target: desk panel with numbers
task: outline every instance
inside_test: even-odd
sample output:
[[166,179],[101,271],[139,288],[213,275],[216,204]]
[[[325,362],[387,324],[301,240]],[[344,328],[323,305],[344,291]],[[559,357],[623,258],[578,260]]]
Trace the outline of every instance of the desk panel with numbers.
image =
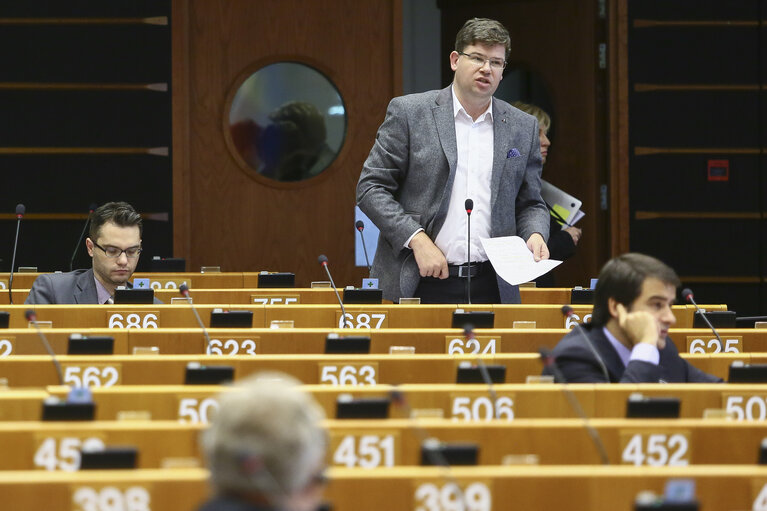
[[208,491],[206,469],[146,469],[103,471],[92,470],[75,472],[19,471],[5,471],[0,479],[0,498],[5,509],[13,510],[36,509],[51,511],[112,511],[116,509],[135,511],[155,511],[174,510],[193,511],[206,498]]
[[[212,304],[219,303],[240,304],[257,303],[274,305],[279,304],[337,304],[337,298],[332,288],[260,288],[255,287],[239,289],[190,289],[195,304]],[[520,288],[521,303],[526,305],[537,304],[547,304],[556,305],[570,302],[570,289],[556,288],[539,289],[533,288]],[[176,288],[166,289],[156,289],[155,294],[159,299],[166,303],[170,303],[172,298],[180,296]]]
[[[379,383],[455,383],[458,365],[463,363],[476,364],[476,357],[465,355],[460,356],[423,354],[419,355],[266,355],[253,357],[244,355],[236,356],[198,355],[139,355],[85,356],[71,355],[58,357],[65,383],[73,386],[106,387],[118,385],[162,385],[183,383],[187,364],[195,362],[205,366],[233,366],[235,379],[240,379],[258,371],[275,370],[290,374],[305,383],[372,385]],[[0,358],[0,377],[5,377],[10,387],[37,387],[56,384],[58,380],[56,369],[49,356],[35,355]],[[498,354],[482,357],[486,364],[498,364],[506,367],[506,381],[520,383],[525,381],[528,375],[540,375],[540,363],[538,354]]]
[[[351,386],[305,385],[323,407],[328,417],[335,417],[337,399],[342,394],[354,398],[389,397],[395,389],[404,396],[407,407],[390,406],[389,417],[400,418],[410,416],[408,410],[458,421],[498,419],[506,421],[535,418],[577,418],[576,413],[560,386],[548,384],[505,384],[493,386],[498,400],[493,408],[487,387],[479,384],[407,384],[396,386],[381,384],[374,386]],[[680,418],[701,418],[706,410],[727,410],[735,421],[767,421],[767,384],[663,384],[607,385],[577,384],[569,386],[587,416],[595,418],[624,418],[628,396],[637,392],[649,397],[677,397],[681,400]],[[96,419],[113,421],[121,412],[130,411],[148,412],[153,420],[179,420],[185,422],[207,422],[207,418],[217,407],[215,395],[229,388],[217,386],[194,386],[172,385],[162,386],[139,385],[92,388],[96,407]],[[27,394],[26,413],[5,420],[38,420],[43,392]],[[58,397],[65,397],[69,389],[52,385],[47,391]],[[0,413],[5,411],[7,395],[24,392],[12,390],[0,395]]]
[[[136,272],[131,279],[148,279],[150,287],[171,297],[182,284],[186,284],[192,292],[212,290],[220,291],[225,290],[258,289],[258,272],[233,272],[211,273],[185,272],[167,273]],[[522,303],[529,304],[565,304],[570,302],[571,290],[567,288],[539,288],[521,287],[520,291]],[[40,273],[15,273],[13,287],[24,292],[19,303],[23,302],[29,289]],[[315,291],[322,297],[329,293],[332,297],[332,301],[306,302],[310,303],[332,303],[336,300],[333,288],[260,288],[261,291],[281,293],[297,290],[304,290]],[[0,290],[7,289],[9,273],[0,273]],[[201,296],[199,303],[214,303],[205,301],[207,297]],[[248,303],[228,300],[224,303]],[[7,303],[0,300],[0,304]]]
[[[392,347],[412,347],[417,354],[427,353],[464,354],[535,353],[542,347],[552,348],[568,333],[568,329],[476,329],[474,338],[467,338],[460,329],[383,329],[305,329],[301,328],[285,329],[258,328],[254,329],[216,329],[210,331],[211,345],[206,348],[205,338],[199,328],[160,328],[135,329],[44,328],[43,332],[57,354],[66,354],[70,334],[75,333],[90,337],[114,337],[114,354],[132,354],[136,349],[156,347],[160,354],[297,354],[324,353],[326,335],[333,333],[340,337],[353,336],[369,336],[371,340],[371,353],[389,353]],[[680,353],[706,354],[725,353],[767,353],[767,329],[721,329],[722,344],[706,329],[671,329],[670,336]],[[0,329],[0,358],[16,355],[45,354],[45,349],[36,331],[28,328]]]
[[[458,365],[477,365],[476,356],[427,354],[415,355],[310,355],[263,355],[259,356],[239,355],[110,355],[69,355],[58,357],[65,383],[75,386],[95,387],[121,385],[162,385],[183,383],[187,364],[193,362],[209,366],[233,366],[235,379],[241,379],[257,371],[274,370],[290,374],[305,383],[323,383],[329,385],[363,385],[413,383],[455,383]],[[19,355],[0,359],[0,377],[5,377],[10,387],[38,387],[58,383],[57,372],[49,356],[37,355]],[[505,383],[524,383],[529,376],[541,375],[540,355],[521,353],[502,353],[481,356],[485,364],[501,365],[506,368]],[[682,356],[705,372],[726,378],[730,364],[737,360],[746,363],[767,363],[767,354],[736,354],[690,355],[686,354]]]
[[[451,328],[453,312],[459,309],[470,311],[494,311],[496,328],[513,328],[516,321],[535,322],[536,328],[570,328],[579,321],[590,321],[591,305],[574,305],[574,315],[566,319],[562,316],[560,306],[553,305],[349,305],[343,318],[339,307],[331,304],[305,305],[202,304],[196,306],[204,324],[209,327],[211,311],[216,308],[227,310],[248,310],[253,312],[253,327],[270,327],[274,321],[292,321],[295,328],[360,328],[371,329],[394,328]],[[141,329],[166,327],[181,328],[197,327],[197,321],[188,303],[178,303],[174,305],[44,305],[34,306],[38,321],[56,328],[118,328]],[[24,312],[31,307],[22,305],[11,305],[2,308],[10,312],[10,328],[28,327]],[[694,310],[691,306],[674,306],[673,311],[677,319],[677,328],[691,328]]]
[[2,421],[0,425],[0,451],[4,452],[0,460],[0,470],[53,470],[74,471],[80,468],[80,450],[85,449],[95,449],[118,446],[132,446],[138,449],[137,468],[160,468],[166,459],[193,458],[201,464],[201,453],[198,442],[202,424],[184,424],[177,421],[124,421],[64,422],[29,422],[23,423]]
[[[501,465],[511,457],[533,456],[540,465],[598,465],[602,461],[581,419],[518,419],[509,423],[502,421],[476,421],[381,419],[377,420],[328,420],[324,423],[330,439],[327,463],[332,466],[356,467],[367,469],[421,464],[421,446],[426,438],[448,443],[468,443],[478,446],[478,465]],[[198,437],[204,425],[167,421],[101,421],[84,423],[0,422],[0,448],[4,454],[0,461],[0,470],[80,470],[80,449],[95,449],[113,446],[132,446],[138,450],[138,468],[160,468],[168,459],[191,459],[202,465]],[[736,422],[695,419],[661,420],[595,419],[590,422],[600,436],[611,464],[641,466],[682,466],[704,464],[753,464],[764,434],[764,425],[756,422]]]
[[[354,468],[330,468],[328,472],[330,482],[324,495],[335,511],[381,511],[419,509],[430,511],[451,511],[457,509],[480,511],[515,509],[566,509],[570,511],[612,511],[632,508],[637,493],[648,489],[662,495],[669,478],[687,478],[695,481],[697,498],[703,509],[713,510],[736,509],[767,510],[767,467],[759,466],[712,465],[683,467],[557,466],[526,466],[454,467],[447,473],[441,467],[398,467],[387,470],[362,470]],[[0,481],[0,497],[9,509],[44,509],[51,511],[112,510],[98,505],[100,500],[118,501],[126,509],[141,511],[174,509],[193,511],[208,494],[207,471],[200,469],[140,469],[131,471],[32,472],[28,471],[6,471]],[[465,497],[466,506],[455,507],[461,493]]]
[[[601,457],[581,419],[519,419],[507,422],[497,420],[489,422],[475,421],[456,422],[446,419],[329,421],[330,454],[328,463],[332,465],[365,468],[420,464],[422,443],[427,437],[450,443],[468,443],[478,445],[478,465],[500,465],[510,457],[535,456],[540,465],[564,465],[601,464]],[[641,466],[683,466],[699,464],[751,464],[757,459],[761,442],[765,435],[764,425],[756,422],[732,422],[724,420],[684,419],[668,420],[594,419],[590,422],[601,438],[610,464]],[[508,414],[500,400],[497,407],[501,417]],[[467,405],[465,414],[472,413]]]
[[[568,331],[563,329],[543,329],[531,330],[509,329],[476,329],[474,338],[467,338],[461,329],[420,329],[416,332],[411,329],[382,329],[378,330],[360,329],[216,329],[210,331],[211,343],[207,349],[204,335],[199,328],[119,329],[90,329],[44,328],[43,332],[56,354],[66,354],[70,333],[76,333],[89,337],[114,337],[114,354],[133,354],[137,348],[156,347],[161,354],[224,354],[229,355],[246,354],[250,355],[273,354],[324,354],[326,336],[333,332],[340,338],[351,336],[369,336],[371,340],[371,353],[386,354],[393,347],[408,346],[414,348],[416,355],[425,353],[461,355],[465,354],[536,353],[541,346],[553,347]],[[0,358],[47,353],[36,331],[28,328],[0,329]]]

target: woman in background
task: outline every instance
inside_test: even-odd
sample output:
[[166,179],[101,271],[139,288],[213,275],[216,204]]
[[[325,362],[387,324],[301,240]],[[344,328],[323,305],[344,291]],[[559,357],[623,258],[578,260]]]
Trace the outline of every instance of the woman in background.
[[[550,258],[563,261],[573,256],[577,245],[582,235],[582,229],[573,226],[564,228],[552,214],[550,222],[550,233],[548,243]],[[522,102],[514,102],[513,106],[537,118],[539,126],[539,137],[542,162],[545,165],[549,148],[551,143],[547,136],[551,123],[550,116],[539,107]],[[549,272],[535,280],[538,287],[555,287],[553,272]]]

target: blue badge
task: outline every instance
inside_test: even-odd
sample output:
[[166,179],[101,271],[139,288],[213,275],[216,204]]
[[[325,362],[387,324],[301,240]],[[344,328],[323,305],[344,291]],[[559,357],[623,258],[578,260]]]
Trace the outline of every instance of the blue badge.
[[378,279],[374,278],[366,278],[362,280],[362,289],[378,289],[379,281]]
[[150,279],[148,278],[135,278],[133,281],[133,288],[136,289],[150,289]]

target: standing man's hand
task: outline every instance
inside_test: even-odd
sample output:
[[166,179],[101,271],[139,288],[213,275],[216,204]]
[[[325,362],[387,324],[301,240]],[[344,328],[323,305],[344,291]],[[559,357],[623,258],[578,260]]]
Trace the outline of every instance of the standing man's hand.
[[659,349],[665,348],[665,338],[661,338],[660,333],[660,327],[654,316],[646,311],[636,311],[628,312],[623,304],[618,303],[616,308],[618,313],[618,322],[621,329],[623,329],[632,345],[639,343],[645,343],[655,346]]
[[436,246],[425,232],[421,231],[413,237],[410,243],[410,247],[413,251],[419,270],[421,277],[432,277],[445,279],[449,276],[447,260],[441,250]]
[[534,259],[536,262],[550,258],[549,250],[541,234],[537,233],[533,233],[528,239],[526,243],[529,250],[533,253]]
[[572,238],[575,245],[578,245],[578,243],[580,239],[582,234],[582,230],[580,228],[574,227],[569,227],[563,230],[568,233]]

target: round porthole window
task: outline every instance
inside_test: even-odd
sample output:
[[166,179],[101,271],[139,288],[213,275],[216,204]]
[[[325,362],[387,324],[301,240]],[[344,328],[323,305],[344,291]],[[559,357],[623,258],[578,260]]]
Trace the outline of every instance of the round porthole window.
[[304,181],[317,176],[329,167],[340,151],[346,134],[347,119],[345,106],[337,88],[324,74],[305,64],[294,62],[278,62],[262,67],[247,77],[238,87],[232,98],[228,114],[228,142],[241,166],[258,179],[284,183]]

